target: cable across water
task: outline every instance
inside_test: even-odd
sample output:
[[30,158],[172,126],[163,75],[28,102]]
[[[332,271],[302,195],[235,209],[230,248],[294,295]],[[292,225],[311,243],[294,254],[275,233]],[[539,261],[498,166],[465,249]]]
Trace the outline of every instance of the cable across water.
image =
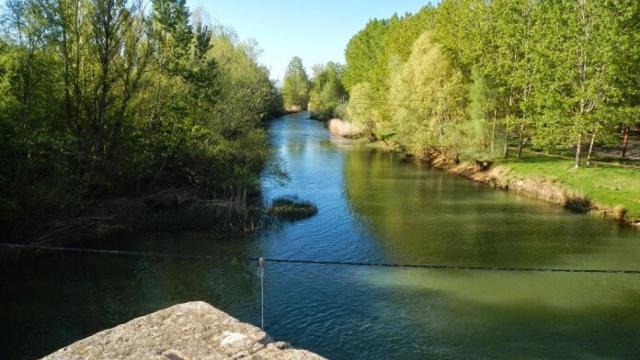
[[82,248],[4,243],[0,243],[0,247],[18,250],[25,250],[90,254],[98,254],[120,256],[177,259],[185,259],[209,261],[246,262],[282,263],[293,264],[323,265],[367,267],[393,268],[448,270],[479,271],[508,272],[544,272],[569,273],[627,274],[640,275],[640,270],[628,269],[596,269],[562,268],[522,267],[478,266],[447,264],[438,264],[426,263],[422,264],[410,263],[397,263],[354,261],[303,259],[291,259],[260,257],[245,257],[178,254],[151,252]]

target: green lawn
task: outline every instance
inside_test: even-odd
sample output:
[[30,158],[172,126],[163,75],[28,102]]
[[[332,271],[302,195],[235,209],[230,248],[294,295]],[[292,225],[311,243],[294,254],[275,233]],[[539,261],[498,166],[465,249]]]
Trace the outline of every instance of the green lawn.
[[536,175],[556,179],[568,189],[581,193],[597,203],[608,206],[622,205],[627,211],[626,219],[634,221],[640,220],[640,168],[626,167],[598,164],[591,167],[583,167],[579,169],[573,169],[573,160],[536,155],[526,154],[522,159],[512,158],[500,160],[499,163],[512,169],[515,175],[526,176]]

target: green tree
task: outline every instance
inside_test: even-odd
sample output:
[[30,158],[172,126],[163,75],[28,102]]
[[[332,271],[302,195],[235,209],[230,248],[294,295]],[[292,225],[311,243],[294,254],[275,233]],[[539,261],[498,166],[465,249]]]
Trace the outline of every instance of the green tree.
[[472,83],[469,90],[469,110],[468,108],[469,120],[467,129],[473,142],[467,151],[478,154],[483,152],[488,153],[490,157],[494,156],[496,149],[495,145],[496,141],[497,119],[495,115],[496,103],[496,96],[494,88],[485,74],[484,70],[479,65],[475,65],[472,69]]
[[617,25],[616,16],[616,8],[604,2],[585,0],[574,1],[546,2],[540,12],[544,21],[544,42],[540,42],[537,49],[540,59],[537,65],[538,79],[548,91],[537,92],[546,115],[545,127],[556,133],[566,133],[575,141],[575,168],[580,167],[582,158],[582,150],[585,138],[590,134],[594,139],[602,118],[597,115],[617,96],[618,91],[612,76],[612,66],[614,59],[615,29]]
[[619,91],[619,97],[613,101],[613,106],[606,112],[614,116],[611,129],[620,130],[617,134],[621,139],[621,157],[625,157],[627,153],[631,128],[640,124],[640,78],[637,74],[640,74],[640,3],[632,1],[625,1],[621,0],[613,3],[616,9],[616,19],[615,37],[616,41],[614,60],[612,71],[616,86]]
[[385,50],[384,35],[388,30],[389,26],[387,20],[376,20],[369,21],[365,28],[351,38],[345,51],[346,64],[346,68],[343,81],[346,88],[350,91],[352,87],[360,83],[368,83],[377,91],[387,88],[389,70],[388,69],[388,58]]
[[406,145],[415,153],[429,158],[437,155],[457,159],[462,151],[465,138],[462,125],[466,119],[465,93],[462,74],[451,62],[445,54],[441,45],[433,42],[431,34],[425,33],[416,41],[411,55],[405,64],[396,68],[392,77],[390,97],[395,103],[393,123],[401,139],[406,139]]
[[434,40],[442,44],[443,48],[455,66],[462,70],[465,80],[470,79],[472,66],[481,62],[481,58],[485,55],[485,45],[492,39],[488,36],[491,23],[489,19],[488,3],[494,3],[481,0],[443,0],[438,6],[435,18],[435,25]]
[[346,111],[348,119],[356,124],[364,127],[367,131],[369,136],[373,138],[375,133],[385,131],[379,128],[383,122],[380,119],[382,118],[381,114],[377,112],[377,105],[379,102],[369,83],[359,83],[352,87],[350,93],[350,97]]
[[302,61],[299,57],[293,57],[288,66],[285,74],[282,92],[283,92],[284,102],[287,109],[297,108],[300,109],[306,109],[309,101],[310,82]]
[[84,201],[98,197],[155,191],[169,187],[193,187],[201,194],[237,197],[239,193],[256,190],[259,177],[271,155],[260,120],[282,111],[282,100],[266,69],[257,63],[255,45],[223,40],[224,36],[202,21],[192,21],[184,0],[154,0],[149,13],[138,0],[11,0],[3,10],[0,37],[0,148],[4,156],[0,161],[0,185],[4,190],[0,196],[0,231],[15,237],[24,237],[15,230],[39,231],[33,224],[46,224],[49,219],[79,212]]
[[522,149],[525,142],[527,125],[532,121],[533,103],[532,99],[534,71],[533,62],[534,56],[534,39],[538,12],[535,1],[527,0],[508,1],[504,0],[491,1],[487,20],[491,24],[488,30],[489,43],[485,43],[488,55],[481,57],[489,79],[492,79],[497,95],[497,111],[503,122],[504,145],[504,156],[508,155],[509,138],[514,127],[518,130],[518,156],[522,156]]
[[389,59],[396,57],[402,62],[405,62],[411,54],[414,42],[426,31],[434,31],[436,22],[436,8],[431,5],[427,5],[415,14],[406,14],[401,17],[395,15],[389,20],[388,29],[384,34],[384,49]]
[[[410,99],[413,88],[406,86],[407,78],[400,75],[410,63],[419,63],[420,56],[413,53],[420,34],[431,32],[431,42],[439,47],[450,68],[460,73],[462,79],[456,79],[466,91],[461,102],[465,114],[443,139],[464,138],[455,147],[466,146],[461,155],[480,155],[490,149],[492,154],[496,152],[496,143],[502,142],[504,156],[508,155],[509,145],[517,142],[519,158],[527,144],[550,151],[575,147],[576,166],[580,166],[584,144],[588,145],[587,164],[591,159],[597,143],[612,144],[621,133],[623,154],[628,146],[629,130],[636,124],[640,96],[637,72],[640,61],[640,4],[629,0],[594,1],[590,0],[537,1],[533,0],[444,0],[434,7],[426,7],[416,14],[372,20],[350,40],[345,53],[347,62],[343,82],[349,93],[348,113],[351,120],[365,125],[373,134],[392,134],[396,128],[407,138],[418,131],[415,125],[421,122],[411,118],[409,110],[422,111],[420,106],[414,108],[404,103],[424,101]],[[434,144],[433,138],[424,144]],[[425,103],[424,109],[432,108]]]
[[310,94],[309,110],[312,112],[312,116],[322,120],[327,120],[333,116],[336,108],[340,105],[346,95],[346,91],[341,81],[344,71],[344,66],[334,62],[330,62],[325,65],[319,65],[314,67],[314,74]]

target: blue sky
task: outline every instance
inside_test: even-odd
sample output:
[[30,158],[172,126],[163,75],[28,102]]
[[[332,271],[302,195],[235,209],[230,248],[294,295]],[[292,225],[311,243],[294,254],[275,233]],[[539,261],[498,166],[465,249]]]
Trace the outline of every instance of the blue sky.
[[344,50],[349,39],[365,25],[371,18],[388,18],[394,13],[415,12],[428,3],[428,0],[319,0],[313,1],[295,0],[186,0],[192,11],[199,7],[203,8],[215,22],[234,28],[241,40],[255,39],[263,51],[260,61],[270,69],[272,78],[281,80],[289,60],[294,56],[300,56],[308,70],[312,65],[334,61],[344,62]]

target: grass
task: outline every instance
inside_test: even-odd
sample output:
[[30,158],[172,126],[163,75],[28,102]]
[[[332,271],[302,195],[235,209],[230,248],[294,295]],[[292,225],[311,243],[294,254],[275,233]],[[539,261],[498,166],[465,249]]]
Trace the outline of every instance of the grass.
[[318,211],[317,207],[312,203],[308,201],[303,201],[294,196],[284,196],[273,200],[272,204],[268,209],[268,213],[278,218],[290,221],[302,220],[314,216]]
[[640,220],[640,168],[612,166],[599,163],[590,167],[584,166],[578,169],[574,169],[572,160],[538,155],[525,154],[522,159],[512,158],[502,160],[498,163],[511,169],[516,176],[542,176],[556,180],[567,189],[584,195],[594,202],[611,208],[622,206],[627,211],[626,219],[631,222]]

